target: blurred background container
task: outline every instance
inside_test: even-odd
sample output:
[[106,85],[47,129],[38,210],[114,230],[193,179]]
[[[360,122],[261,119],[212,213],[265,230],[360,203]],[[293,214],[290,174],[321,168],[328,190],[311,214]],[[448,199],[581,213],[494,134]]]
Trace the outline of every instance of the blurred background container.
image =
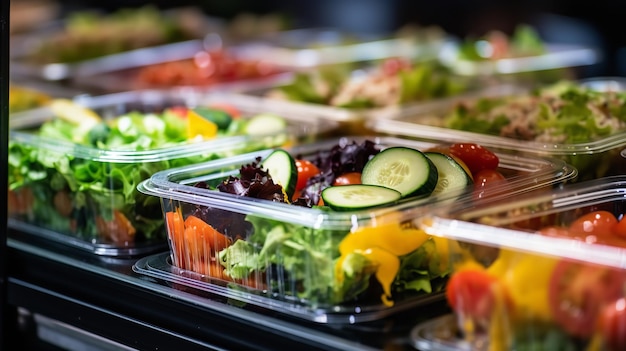
[[[229,19],[237,19],[239,33],[259,32],[259,26],[265,26],[266,31],[279,23],[297,28],[312,27],[331,27],[356,32],[375,34],[394,31],[408,24],[437,25],[455,36],[479,35],[493,29],[511,33],[517,24],[524,23],[534,24],[547,41],[554,41],[597,45],[605,55],[605,62],[599,67],[595,67],[588,75],[622,75],[626,73],[626,65],[619,58],[624,56],[626,41],[621,34],[619,21],[606,20],[606,13],[626,14],[626,3],[607,0],[594,1],[592,12],[588,3],[582,3],[559,0],[541,1],[537,0],[500,2],[492,0],[445,0],[433,2],[419,2],[403,0],[323,0],[312,2],[296,2],[284,0],[255,1],[251,0],[221,1],[202,0],[194,1],[189,0],[173,2],[165,0],[146,1],[142,0],[110,0],[65,0],[60,2],[60,13],[87,7],[95,7],[108,10],[124,7],[139,6],[148,3],[164,8],[186,6],[197,6],[209,15]],[[20,3],[33,0],[13,0],[12,5]]]

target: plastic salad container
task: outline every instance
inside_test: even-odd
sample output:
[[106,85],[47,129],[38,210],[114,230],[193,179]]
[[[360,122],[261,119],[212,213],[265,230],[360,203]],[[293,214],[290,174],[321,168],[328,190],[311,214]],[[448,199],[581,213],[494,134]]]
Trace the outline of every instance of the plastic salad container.
[[239,54],[243,57],[248,57],[252,59],[260,59],[288,70],[304,70],[329,65],[377,60],[393,57],[400,57],[430,59],[435,59],[443,46],[450,39],[442,29],[437,27],[420,27],[416,26],[388,35],[369,35],[345,32],[330,28],[309,28],[286,30],[263,35],[247,42],[238,48]]
[[401,110],[407,106],[419,105],[436,100],[480,92],[486,89],[472,78],[464,77],[454,74],[434,61],[413,61],[406,58],[393,57],[384,60],[368,62],[364,65],[349,64],[326,66],[313,71],[295,72],[293,76],[270,86],[242,90],[243,94],[271,100],[286,105],[303,105],[310,109],[315,110],[329,119],[340,122],[346,134],[356,134],[367,135],[372,134],[364,125],[368,119],[377,119],[381,115]]
[[481,77],[488,82],[512,82],[532,84],[553,82],[560,79],[575,79],[580,77],[580,71],[582,67],[598,64],[602,59],[601,53],[598,49],[587,45],[544,41],[532,26],[521,24],[509,35],[497,30],[490,31],[481,37],[468,37],[454,41],[448,41],[440,50],[438,58],[440,62],[457,74],[465,76]]
[[158,47],[152,48],[150,54],[141,56],[142,60],[138,59],[130,68],[126,57],[120,57],[116,60],[111,59],[110,64],[103,67],[99,66],[91,70],[78,71],[71,77],[72,85],[98,92],[108,93],[133,90],[190,87],[226,90],[248,89],[252,86],[266,86],[274,84],[283,76],[288,75],[288,71],[261,59],[255,59],[244,57],[239,54],[236,46],[224,45],[220,36],[214,32],[205,36],[202,41],[198,40],[196,46],[190,46],[188,50],[183,50],[179,47],[165,45]]
[[506,181],[491,186],[492,192],[474,192],[474,184],[457,162],[433,151],[434,144],[389,137],[382,138],[361,136],[331,139],[287,149],[271,149],[159,172],[140,184],[139,191],[160,199],[169,235],[169,253],[145,257],[134,265],[134,271],[180,286],[193,287],[243,303],[320,323],[355,323],[379,319],[392,313],[442,299],[441,288],[448,273],[446,244],[409,225],[411,220],[428,212],[431,207],[443,207],[460,198],[480,199],[507,196],[561,184],[575,175],[575,170],[560,161],[497,154],[498,162],[485,161],[489,168],[501,174]]
[[159,62],[188,57],[196,51],[203,48],[203,39],[208,33],[220,33],[222,24],[214,19],[208,18],[192,7],[160,10],[151,4],[142,7],[132,8],[123,8],[107,13],[90,10],[76,11],[68,14],[61,20],[49,23],[21,36],[12,47],[10,58],[12,74],[51,81],[67,80],[77,74],[91,74],[102,71],[108,71],[112,67],[133,67],[146,61]]
[[504,93],[452,102],[446,101],[399,112],[382,119],[369,121],[369,127],[377,132],[414,138],[455,142],[471,140],[495,149],[510,150],[521,153],[559,158],[576,167],[579,172],[579,180],[587,180],[609,175],[623,174],[626,169],[626,161],[618,154],[626,145],[626,114],[623,106],[626,99],[626,91],[613,89],[614,84],[600,84],[600,80],[562,81],[521,93]]
[[55,99],[46,107],[14,114],[10,120],[9,155],[9,224],[13,227],[102,255],[120,256],[138,254],[167,246],[158,202],[136,191],[137,184],[157,171],[246,152],[314,140],[333,128],[332,123],[319,124],[307,114],[286,114],[274,109],[256,110],[222,94],[193,94],[187,91],[136,91],[109,95],[78,97],[74,100]]
[[626,240],[625,200],[626,176],[614,176],[564,186],[560,189],[549,192],[522,195],[510,201],[502,201],[484,206],[470,207],[429,218],[423,217],[420,227],[430,234],[449,239],[450,259],[454,268],[446,288],[446,296],[454,313],[416,326],[411,333],[414,346],[423,350],[623,350],[626,345],[625,303],[626,271],[624,267]]

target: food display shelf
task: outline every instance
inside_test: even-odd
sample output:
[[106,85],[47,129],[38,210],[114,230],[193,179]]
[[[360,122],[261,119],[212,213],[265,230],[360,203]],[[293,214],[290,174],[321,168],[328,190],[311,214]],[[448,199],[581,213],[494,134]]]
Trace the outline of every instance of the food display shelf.
[[9,233],[8,248],[8,300],[10,305],[19,306],[50,321],[82,330],[103,339],[135,349],[236,350],[248,349],[263,350],[291,349],[308,350],[414,350],[409,339],[411,328],[418,323],[450,312],[444,303],[435,303],[418,310],[412,310],[377,322],[337,326],[305,322],[255,308],[230,304],[222,298],[192,291],[183,291],[163,282],[134,273],[131,268],[137,259],[105,258],[46,242],[12,229]]

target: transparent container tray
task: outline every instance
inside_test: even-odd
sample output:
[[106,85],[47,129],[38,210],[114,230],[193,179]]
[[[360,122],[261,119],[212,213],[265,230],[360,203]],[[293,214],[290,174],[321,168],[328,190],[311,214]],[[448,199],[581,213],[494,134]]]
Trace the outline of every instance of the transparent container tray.
[[538,55],[515,57],[510,57],[498,59],[472,60],[459,58],[460,45],[458,41],[449,41],[440,50],[438,58],[440,62],[457,74],[465,76],[482,77],[487,81],[514,82],[530,84],[543,83],[548,83],[561,79],[574,79],[579,78],[579,68],[600,63],[602,59],[602,53],[596,48],[585,45],[557,43],[544,43],[545,53]]
[[463,340],[459,335],[457,325],[457,321],[454,315],[444,315],[417,325],[411,329],[410,336],[412,346],[421,351],[459,351],[482,350],[488,350],[487,345],[480,345],[478,342],[475,346],[471,342]]
[[[534,97],[532,89],[520,89],[516,90],[492,89],[487,94],[436,101],[429,104],[407,107],[366,122],[367,128],[378,133],[432,141],[451,142],[473,141],[494,149],[513,151],[517,153],[561,159],[579,170],[579,180],[589,180],[605,176],[623,174],[626,170],[626,159],[620,156],[620,152],[626,145],[626,125],[619,121],[618,113],[612,113],[611,122],[597,122],[601,119],[597,113],[593,116],[594,128],[587,125],[593,121],[580,108],[567,110],[554,107],[545,102],[550,93],[539,99]],[[577,89],[577,95],[580,91],[603,94],[613,107],[619,108],[622,97],[609,98],[614,94],[624,96],[623,88],[615,78],[594,78],[578,81],[563,81],[540,87],[547,92],[556,90],[559,84],[569,84]],[[542,104],[548,106],[553,120],[550,128],[555,131],[548,134],[550,129],[540,126],[546,119],[539,110]],[[496,124],[493,111],[500,111],[501,115],[507,118],[506,123]],[[483,125],[483,130],[467,131],[468,125],[471,129]],[[612,129],[608,132],[598,130],[605,127],[605,123]],[[581,137],[580,130],[588,134]],[[574,134],[578,138],[566,139]],[[458,125],[463,119],[465,126]],[[508,134],[501,136],[505,129]],[[480,110],[478,106],[483,106],[485,110]],[[578,126],[581,130],[571,129]],[[458,124],[452,128],[452,123]]]
[[127,57],[111,58],[109,65],[99,64],[76,71],[71,78],[71,85],[91,92],[104,93],[123,92],[132,90],[186,88],[226,91],[238,91],[273,85],[290,78],[290,71],[267,62],[262,59],[251,59],[240,54],[247,44],[235,46],[223,44],[221,36],[212,32],[202,40],[193,41],[179,45],[167,45],[151,48],[147,54],[140,55],[134,62],[130,63]]
[[[134,122],[127,126],[151,125],[155,129],[130,128],[127,134],[109,140],[132,141],[131,147],[113,143],[102,146],[51,136],[43,137],[37,133],[44,128],[54,128],[56,115],[49,106],[14,114],[11,118],[9,142],[11,148],[9,195],[9,226],[100,255],[117,256],[135,255],[165,248],[167,244],[158,203],[136,191],[136,185],[159,170],[283,145],[314,141],[331,132],[334,126],[328,123],[320,124],[312,116],[305,113],[288,113],[272,108],[257,110],[255,106],[238,103],[236,97],[218,93],[210,94],[182,91],[137,91],[99,96],[79,96],[73,101],[80,106],[85,106],[96,112],[104,122],[120,121],[122,116],[141,114],[124,120]],[[165,109],[173,107],[191,108],[226,103],[240,112],[239,122],[232,122],[230,126],[242,126],[259,114],[274,114],[286,123],[284,129],[250,134],[239,128],[218,133],[213,139],[181,141],[187,130],[185,119],[166,122]],[[135,145],[142,141],[167,139],[165,143],[153,143],[139,147]],[[173,133],[179,136],[173,139],[165,138]],[[121,131],[124,125],[118,125],[115,130]],[[159,126],[163,126],[163,133],[158,134]],[[76,128],[74,134],[79,134],[80,128]]]
[[388,36],[356,34],[345,32],[330,28],[305,28],[277,32],[265,35],[258,39],[249,41],[238,49],[240,56],[265,60],[271,63],[290,70],[296,70],[309,69],[327,65],[378,60],[393,57],[404,57],[426,59],[435,59],[440,50],[449,39],[442,31],[429,28],[417,29],[412,35],[400,36]]
[[547,192],[521,195],[507,201],[484,202],[475,206],[460,207],[431,217],[421,217],[419,226],[428,233],[449,240],[454,269],[446,287],[446,298],[454,313],[416,326],[411,335],[413,345],[422,350],[468,350],[521,349],[622,350],[626,334],[624,310],[626,272],[624,268],[626,238],[623,234],[625,208],[626,176],[613,176],[572,184]]
[[[185,33],[185,38],[156,43],[148,43],[140,45],[130,44],[135,46],[122,51],[108,54],[94,55],[90,58],[78,59],[57,59],[51,60],[37,51],[47,43],[66,34],[72,23],[72,18],[76,13],[68,14],[65,18],[45,24],[36,29],[21,35],[13,41],[10,57],[12,75],[49,81],[62,81],[67,80],[77,75],[91,75],[101,72],[106,72],[114,68],[130,68],[149,63],[165,62],[190,57],[196,52],[205,48],[204,38],[213,34],[220,33],[223,27],[221,22],[216,19],[202,16],[198,11],[191,8],[176,8],[158,13],[164,19],[170,20],[172,25],[178,26],[178,30]],[[65,46],[74,45],[74,51],[93,50],[94,43],[89,43],[83,37],[83,42],[58,44],[60,48],[70,50]],[[91,11],[80,12],[98,15],[92,22],[105,21],[120,16],[121,11],[109,15]],[[103,37],[99,44],[111,44],[120,39],[111,35]],[[144,15],[143,21],[156,20]],[[86,27],[82,30],[95,30]]]
[[391,308],[382,308],[378,306],[339,306],[332,308],[316,308],[304,305],[294,300],[231,289],[222,282],[192,271],[181,269],[172,264],[170,252],[152,254],[137,261],[132,268],[134,272],[166,282],[176,288],[191,288],[214,295],[227,298],[234,304],[244,304],[268,311],[277,312],[289,316],[321,324],[353,324],[378,320],[399,312],[442,301],[444,297],[441,292],[397,304]]
[[[261,304],[268,308],[313,321],[351,323],[373,320],[432,301],[446,277],[446,263],[434,264],[445,248],[432,237],[426,237],[416,228],[402,225],[436,209],[444,210],[454,201],[482,201],[474,196],[472,186],[443,195],[424,198],[408,198],[404,201],[376,208],[347,211],[333,211],[323,207],[307,207],[226,193],[197,186],[201,184],[218,184],[239,175],[241,167],[266,158],[274,148],[157,173],[137,186],[140,192],[159,198],[168,230],[170,252],[160,258],[145,260],[135,267],[135,271],[182,284],[189,284],[243,303]],[[495,186],[485,198],[512,197],[526,192],[557,187],[575,176],[575,170],[560,161],[500,154],[499,169],[507,180],[506,186]],[[376,148],[403,146],[425,151],[435,144],[388,137],[343,137],[328,139],[287,149],[295,157],[312,160],[341,144],[352,151],[353,143],[361,145],[367,141],[373,142]],[[424,275],[409,273],[417,266]],[[377,243],[383,237],[395,238]],[[401,249],[394,245],[403,242]]]
[[[362,65],[336,65],[323,68],[318,71],[294,72],[271,84],[240,89],[236,92],[252,98],[269,100],[271,104],[279,104],[285,108],[305,108],[329,120],[340,123],[345,135],[367,135],[375,133],[369,125],[368,121],[387,119],[405,110],[418,109],[440,101],[455,101],[459,99],[490,94],[494,92],[510,92],[527,91],[526,87],[510,84],[501,84],[493,86],[485,86],[475,79],[456,75],[431,62],[426,63],[412,62],[405,78],[397,71],[391,68],[394,73],[386,73],[385,62],[366,62]],[[340,81],[334,90],[324,88],[324,84],[331,85]],[[399,67],[407,62],[401,60]],[[403,90],[405,86],[410,86],[407,91]],[[369,103],[361,104],[364,100]],[[390,62],[397,59],[393,57]]]

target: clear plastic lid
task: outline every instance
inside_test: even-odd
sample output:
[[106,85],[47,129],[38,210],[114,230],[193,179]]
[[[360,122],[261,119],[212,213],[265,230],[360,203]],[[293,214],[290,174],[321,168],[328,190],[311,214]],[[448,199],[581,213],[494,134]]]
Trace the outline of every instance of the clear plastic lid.
[[[158,172],[141,184],[140,191],[156,196],[244,213],[250,212],[293,223],[299,223],[307,226],[316,227],[336,226],[350,228],[359,223],[365,224],[377,217],[390,213],[405,213],[410,217],[419,205],[426,205],[438,199],[418,199],[388,207],[352,212],[330,212],[318,209],[260,200],[211,190],[194,187],[193,184],[202,181],[213,182],[217,179],[223,179],[230,175],[238,173],[241,166],[253,162],[259,157],[264,160],[274,149],[268,149],[227,158]],[[509,177],[506,187],[507,196],[561,183],[573,179],[577,171],[565,163],[554,159],[517,156],[498,152],[500,170]],[[288,149],[292,154],[311,157],[317,151],[330,149],[333,145],[344,144],[350,141],[361,142],[372,139],[379,148],[402,145],[420,150],[426,150],[439,144],[400,138],[369,136],[332,138],[305,145],[301,145]]]
[[533,72],[576,67],[592,65],[600,62],[601,54],[597,49],[582,45],[550,43],[545,44],[545,53],[540,55],[475,61],[459,58],[459,54],[460,46],[458,42],[450,41],[441,50],[439,56],[439,60],[457,74],[469,76],[482,76],[516,74],[516,73]]
[[[239,110],[243,118],[249,118],[255,115],[264,113],[275,114],[287,121],[287,128],[278,133],[286,140],[294,142],[310,140],[333,131],[337,125],[329,121],[321,123],[312,115],[306,111],[293,109],[287,111],[278,106],[262,103],[232,94],[190,89],[174,89],[170,91],[158,90],[142,90],[95,96],[82,95],[74,98],[74,102],[94,110],[104,119],[114,118],[124,113],[132,111],[154,111],[173,106],[183,106],[191,108],[198,106],[209,106],[213,104],[228,104]],[[159,162],[158,161],[204,154],[209,150],[215,153],[232,154],[232,150],[245,150],[246,146],[258,148],[254,145],[262,145],[269,135],[233,135],[214,138],[205,141],[182,143],[178,145],[142,150],[131,150],[103,149],[39,136],[33,132],[43,123],[56,117],[49,106],[13,114],[10,123],[12,141],[63,154],[70,154],[80,158],[104,162],[129,163]]]
[[456,209],[448,209],[447,213],[439,213],[432,217],[421,217],[419,225],[429,234],[442,236],[461,242],[473,243],[486,246],[510,249],[531,254],[564,258],[623,269],[626,258],[626,253],[623,248],[610,245],[596,245],[566,238],[538,235],[537,228],[510,227],[516,223],[522,223],[526,220],[543,218],[544,227],[555,225],[567,225],[583,214],[597,210],[609,210],[621,219],[626,191],[626,175],[606,177],[574,184],[568,184],[549,192],[528,193],[507,201],[501,199],[493,202],[485,201],[479,206],[467,206],[461,205]]
[[[329,28],[311,28],[290,30],[270,34],[237,48],[238,54],[244,57],[263,59],[279,66],[291,69],[301,69],[312,68],[325,65],[376,60],[392,57],[405,57],[423,59],[434,59],[441,48],[449,39],[443,32],[426,28],[418,29],[414,35],[385,37],[368,35],[357,35],[339,31]],[[421,29],[423,35],[418,35]]]

